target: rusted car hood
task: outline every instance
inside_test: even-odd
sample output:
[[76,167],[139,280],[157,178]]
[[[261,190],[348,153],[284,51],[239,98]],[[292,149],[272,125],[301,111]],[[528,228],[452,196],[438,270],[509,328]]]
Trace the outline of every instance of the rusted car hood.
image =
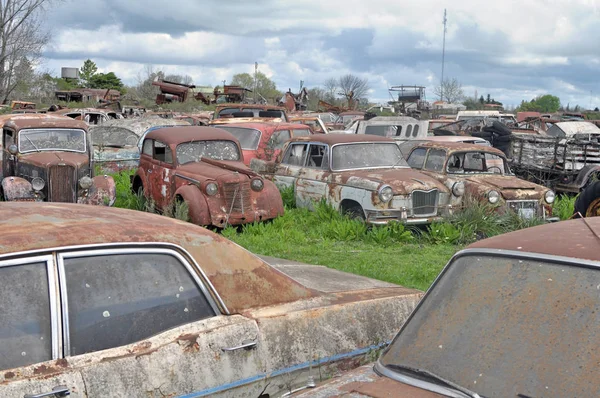
[[436,188],[443,192],[447,192],[448,188],[441,182],[423,173],[413,169],[407,168],[392,168],[388,169],[354,170],[334,173],[334,180],[341,180],[340,182],[357,187],[370,189],[360,185],[360,179],[366,179],[378,182],[382,184],[387,184],[391,186],[395,194],[405,194],[417,189],[424,190],[428,190]]
[[504,189],[529,189],[533,190],[541,188],[536,184],[520,179],[514,176],[486,175],[472,175],[474,176],[469,176],[465,179],[476,184],[484,184],[501,190]]
[[79,167],[89,164],[89,159],[87,154],[83,153],[51,151],[47,152],[38,152],[22,155],[19,156],[19,161],[24,162],[41,167],[48,167],[57,164],[64,164]]
[[[222,161],[222,165],[212,164],[202,161],[198,162],[194,162],[179,166],[176,172],[187,177],[198,179],[210,179],[217,180],[231,176],[235,173],[234,169],[239,169],[242,176],[244,171],[254,174],[251,170],[241,162],[229,161]],[[227,168],[233,169],[231,171]]]
[[95,160],[101,161],[134,160],[139,160],[140,156],[137,146],[131,147],[116,148],[114,147],[104,147],[100,148],[95,146],[94,147],[93,155]]
[[373,364],[369,364],[356,369],[313,389],[308,390],[302,394],[292,395],[297,398],[301,397],[306,398],[310,397],[315,398],[338,397],[391,398],[396,397],[409,398],[437,398],[445,396],[436,393],[421,389],[384,377],[377,375],[373,370]]

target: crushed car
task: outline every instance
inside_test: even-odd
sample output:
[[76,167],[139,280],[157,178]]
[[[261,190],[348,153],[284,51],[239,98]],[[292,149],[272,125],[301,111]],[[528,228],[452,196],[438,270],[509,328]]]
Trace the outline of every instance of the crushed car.
[[51,113],[59,115],[66,116],[77,120],[81,120],[85,122],[89,125],[96,125],[101,124],[109,120],[118,119],[122,119],[123,117],[121,113],[114,111],[105,109],[85,108],[64,108]]
[[96,176],[92,161],[92,146],[87,125],[83,122],[64,117],[39,114],[41,115],[14,115],[4,121],[3,129],[2,190],[4,201],[40,201],[77,203],[112,206],[116,198],[116,187],[112,177],[105,175]]
[[325,375],[365,363],[387,345],[423,294],[419,291],[319,266],[298,265],[272,267],[245,249],[204,228],[159,215],[109,207],[101,212],[73,204],[4,203],[0,208],[0,307],[0,397],[69,396],[76,398],[111,396],[136,398],[185,396],[238,397],[277,397],[306,386]]
[[451,189],[464,189],[464,197],[485,203],[489,203],[497,212],[513,211],[522,217],[528,219],[536,217],[556,221],[552,216],[552,205],[555,199],[555,192],[545,187],[516,177],[509,168],[508,161],[503,153],[495,148],[474,144],[446,142],[422,142],[412,148],[407,155],[407,162],[409,166],[433,177],[442,182]]
[[301,207],[312,208],[315,202],[324,201],[336,209],[353,217],[371,224],[384,224],[395,221],[407,224],[428,224],[452,213],[454,205],[459,205],[464,188],[460,182],[453,191],[441,182],[421,172],[410,168],[401,154],[399,147],[395,141],[388,138],[363,135],[328,134],[317,134],[309,137],[301,137],[290,140],[286,148],[274,162],[266,162],[256,159],[251,162],[251,168],[271,179],[280,187],[293,187],[297,206]]
[[600,284],[600,217],[587,220],[572,220],[529,228],[479,241],[454,256],[443,270],[375,365],[366,365],[296,397],[322,398],[336,396],[383,397],[597,397],[600,385],[597,375],[598,349],[600,342],[598,308],[600,304],[598,292]]
[[211,127],[191,126],[189,127],[170,127],[157,129],[148,133],[143,140],[139,166],[132,182],[132,188],[135,193],[142,191],[144,195],[152,199],[158,209],[164,210],[169,206],[187,204],[189,220],[194,224],[224,228],[231,225],[238,225],[269,220],[284,214],[284,210],[281,196],[276,186],[253,171],[243,163],[243,154],[239,141],[229,132]]
[[280,153],[285,143],[292,138],[311,135],[312,133],[309,127],[303,124],[295,123],[246,122],[248,123],[231,124],[219,125],[218,128],[229,132],[237,138],[240,142],[243,152],[244,163],[249,166],[252,158],[260,159],[268,161],[274,160],[276,156]]

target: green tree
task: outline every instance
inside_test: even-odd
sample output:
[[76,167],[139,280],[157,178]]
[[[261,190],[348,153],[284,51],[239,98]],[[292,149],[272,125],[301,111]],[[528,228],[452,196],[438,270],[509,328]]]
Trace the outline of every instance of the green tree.
[[[256,100],[260,102],[263,98],[271,102],[275,102],[281,98],[283,94],[277,89],[276,84],[263,73],[259,71],[256,75],[256,86],[257,96]],[[237,85],[254,91],[254,76],[248,73],[241,73],[233,76],[231,81],[231,85]]]
[[89,88],[91,80],[97,72],[98,70],[97,66],[94,62],[89,59],[87,59],[84,63],[79,72],[80,78],[83,84],[83,86]]
[[117,77],[113,72],[105,73],[98,73],[94,75],[90,78],[89,85],[90,88],[103,89],[116,89],[122,92],[124,91],[124,86],[120,78]]
[[517,110],[518,111],[533,111],[549,113],[553,113],[557,111],[560,107],[560,100],[558,97],[548,94],[541,96],[537,97],[528,102],[523,101]]

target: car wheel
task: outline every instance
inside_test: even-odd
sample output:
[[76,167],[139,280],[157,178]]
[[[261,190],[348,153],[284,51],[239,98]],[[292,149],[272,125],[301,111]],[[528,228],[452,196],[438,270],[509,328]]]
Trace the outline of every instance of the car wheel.
[[365,215],[363,210],[362,207],[357,205],[349,208],[344,211],[345,215],[349,217],[350,219],[359,221],[364,222],[366,221]]
[[577,215],[578,213],[585,217],[589,217],[600,216],[600,181],[595,181],[589,185],[580,193],[575,202],[574,209],[574,214]]
[[509,135],[513,132],[507,126],[502,123],[498,121],[493,121],[492,126],[492,128],[499,134],[497,135],[504,136]]

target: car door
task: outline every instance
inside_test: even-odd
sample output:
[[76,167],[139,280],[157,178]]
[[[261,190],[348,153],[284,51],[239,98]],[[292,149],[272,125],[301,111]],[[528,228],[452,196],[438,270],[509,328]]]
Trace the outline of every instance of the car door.
[[78,366],[89,396],[158,397],[192,394],[199,396],[228,390],[241,384],[264,372],[257,323],[240,315],[224,315],[216,304],[219,298],[212,295],[197,265],[189,261],[190,256],[175,248],[142,246],[58,252],[58,270],[63,311],[64,353],[68,361]]
[[152,197],[158,207],[162,209],[169,205],[171,198],[172,185],[171,180],[173,176],[173,156],[171,148],[166,144],[158,140],[153,140],[153,153],[151,167],[148,171],[149,189],[152,193]]
[[285,188],[292,187],[296,187],[298,179],[303,172],[305,159],[306,157],[308,147],[308,143],[300,142],[293,142],[288,145],[281,162],[276,165],[273,178],[274,183],[279,187]]
[[304,167],[296,182],[296,204],[302,207],[314,208],[314,203],[328,198],[327,193],[329,189],[330,178],[329,165],[329,149],[328,145],[319,143],[310,143],[306,154]]
[[87,397],[84,381],[79,371],[62,362],[57,281],[53,255],[33,255],[28,257],[0,261],[0,302],[2,306],[0,313],[0,372],[2,381],[0,385],[0,397],[25,397],[29,395],[44,394],[52,391],[70,393],[72,397]]

